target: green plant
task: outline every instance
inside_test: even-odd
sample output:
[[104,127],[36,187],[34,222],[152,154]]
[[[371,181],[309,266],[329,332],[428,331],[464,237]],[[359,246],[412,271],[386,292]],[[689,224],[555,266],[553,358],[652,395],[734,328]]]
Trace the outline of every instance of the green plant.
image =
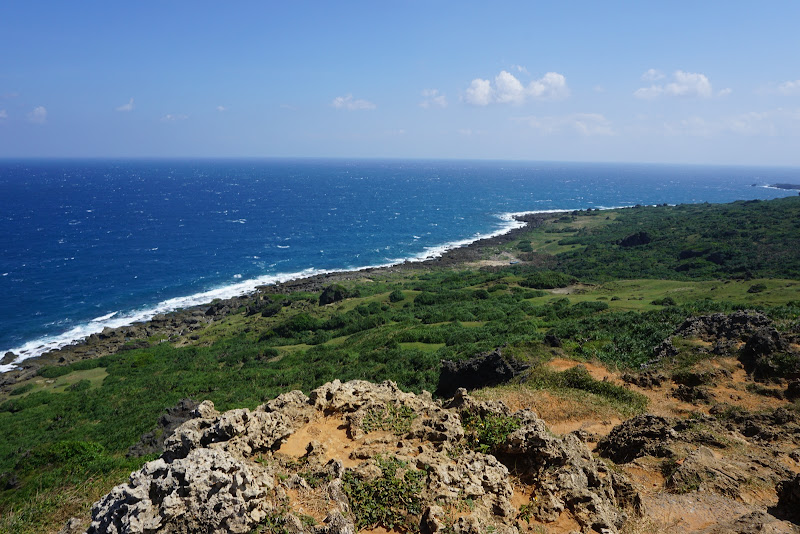
[[22,395],[29,392],[35,388],[35,384],[29,383],[17,387],[11,390],[9,394],[11,396],[17,396]]
[[389,298],[390,302],[395,303],[403,301],[406,298],[404,293],[400,290],[399,289],[395,289],[389,294]]
[[660,299],[656,299],[651,302],[653,305],[668,306],[675,306],[676,302],[673,298],[668,296]]
[[390,404],[385,407],[375,407],[367,409],[361,424],[361,428],[366,434],[376,430],[390,431],[397,435],[401,435],[409,431],[412,423],[416,416],[414,412],[409,406]]
[[517,520],[524,521],[528,524],[532,518],[534,514],[535,508],[533,503],[527,503],[519,506],[519,511],[516,517]]
[[342,477],[344,493],[348,496],[357,529],[371,528],[379,525],[387,529],[413,530],[422,511],[422,503],[420,495],[424,485],[426,475],[424,471],[409,469],[407,464],[395,458],[386,458],[379,456],[374,458],[382,474],[376,479],[362,479],[352,471],[346,471]]
[[470,449],[487,454],[493,452],[497,446],[503,442],[509,434],[521,427],[522,423],[520,419],[516,417],[493,414],[482,415],[469,412],[462,412],[461,416],[467,444]]

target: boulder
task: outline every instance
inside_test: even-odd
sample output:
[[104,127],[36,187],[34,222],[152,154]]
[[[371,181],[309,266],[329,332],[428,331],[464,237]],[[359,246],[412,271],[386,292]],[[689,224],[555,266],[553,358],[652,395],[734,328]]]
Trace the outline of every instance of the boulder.
[[639,246],[649,244],[652,240],[651,236],[645,231],[641,231],[627,236],[618,242],[621,247],[628,247]]
[[530,366],[512,358],[504,357],[498,349],[488,353],[481,354],[467,360],[455,361],[443,360],[436,394],[445,397],[452,396],[458,388],[475,389],[506,383],[526,370]]
[[16,360],[18,356],[14,353],[8,350],[0,360],[0,365],[8,365],[12,363]]
[[776,516],[793,522],[800,525],[800,474],[795,474],[794,476],[779,483],[776,488],[778,496],[778,503],[771,512]]
[[159,532],[163,534],[210,533],[246,534],[268,513],[266,495],[273,486],[271,478],[255,465],[248,465],[224,451],[201,448],[190,451],[187,457],[168,463],[163,458],[150,462],[130,477],[129,483],[118,486],[92,507],[92,522],[85,534],[126,534]]
[[676,421],[663,417],[644,413],[618,425],[605,437],[597,445],[597,449],[601,456],[608,458],[617,463],[627,463],[642,456],[669,457],[673,454],[669,446],[678,434],[674,427]]

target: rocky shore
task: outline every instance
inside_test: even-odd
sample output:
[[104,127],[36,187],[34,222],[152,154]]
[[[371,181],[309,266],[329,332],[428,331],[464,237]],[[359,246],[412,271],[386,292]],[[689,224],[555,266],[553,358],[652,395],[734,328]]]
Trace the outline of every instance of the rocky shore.
[[[253,294],[215,301],[211,303],[156,316],[149,321],[116,328],[107,328],[76,343],[19,362],[18,368],[0,374],[0,392],[7,392],[18,382],[32,378],[40,368],[47,366],[68,365],[75,362],[142,347],[155,342],[169,341],[173,342],[222,318],[235,311],[260,308],[270,294],[304,291],[317,292],[330,285],[337,282],[367,278],[383,272],[387,272],[435,267],[452,268],[459,265],[480,260],[485,248],[512,241],[527,229],[541,225],[559,215],[551,213],[519,215],[515,218],[526,225],[501,235],[476,241],[468,245],[450,250],[435,258],[418,262],[408,261],[394,266],[323,274],[272,285],[259,287]],[[0,364],[13,364],[18,356],[9,352],[2,357]]]

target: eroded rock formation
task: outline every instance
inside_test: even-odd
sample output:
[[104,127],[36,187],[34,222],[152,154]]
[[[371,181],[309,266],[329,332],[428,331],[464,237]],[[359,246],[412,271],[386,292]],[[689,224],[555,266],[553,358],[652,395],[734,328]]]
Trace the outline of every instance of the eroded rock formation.
[[[565,513],[581,530],[616,533],[639,505],[638,495],[626,478],[595,459],[578,433],[557,438],[530,409],[513,413],[501,402],[478,402],[460,389],[448,403],[435,402],[427,392],[417,395],[400,391],[394,383],[332,382],[312,391],[308,397],[297,390],[283,395],[253,410],[241,409],[218,413],[208,400],[198,405],[192,415],[166,441],[163,455],[132,474],[128,483],[116,487],[92,508],[92,523],[86,534],[111,533],[241,533],[278,528],[296,534],[343,534],[374,526],[404,525],[410,531],[445,534],[516,533],[523,521],[553,522]],[[485,429],[499,421],[511,424],[503,431],[484,439]],[[376,510],[370,493],[374,488],[382,500]],[[512,486],[512,472],[522,485]]]

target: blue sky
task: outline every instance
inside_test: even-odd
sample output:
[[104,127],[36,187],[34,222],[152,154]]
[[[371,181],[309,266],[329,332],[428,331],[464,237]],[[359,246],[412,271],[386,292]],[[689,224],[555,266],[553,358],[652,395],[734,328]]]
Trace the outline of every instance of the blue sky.
[[400,157],[787,165],[800,167],[800,1],[742,2],[591,2],[349,1],[213,2],[81,2],[6,0],[0,11],[0,157]]

